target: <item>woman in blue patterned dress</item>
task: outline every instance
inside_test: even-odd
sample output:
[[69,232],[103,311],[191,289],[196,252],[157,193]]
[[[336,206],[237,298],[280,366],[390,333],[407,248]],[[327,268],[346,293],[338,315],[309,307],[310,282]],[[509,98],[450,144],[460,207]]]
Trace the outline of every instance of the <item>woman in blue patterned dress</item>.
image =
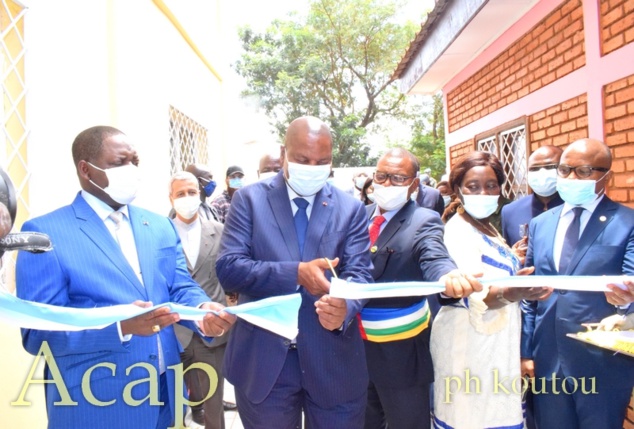
[[[525,299],[545,299],[552,291],[546,288],[502,288],[485,286],[483,290],[440,310],[434,322],[431,334],[431,351],[434,362],[435,381],[434,386],[434,423],[436,428],[478,429],[489,428],[520,428],[524,427],[521,401],[522,381],[520,374],[520,312],[518,301]],[[495,278],[532,273],[533,268],[520,269],[520,261],[488,219],[497,209],[501,188],[505,178],[501,163],[493,154],[486,152],[472,152],[460,158],[450,173],[450,185],[457,198],[446,210],[457,213],[445,225],[445,243],[450,254],[463,272],[482,273],[483,278]]]

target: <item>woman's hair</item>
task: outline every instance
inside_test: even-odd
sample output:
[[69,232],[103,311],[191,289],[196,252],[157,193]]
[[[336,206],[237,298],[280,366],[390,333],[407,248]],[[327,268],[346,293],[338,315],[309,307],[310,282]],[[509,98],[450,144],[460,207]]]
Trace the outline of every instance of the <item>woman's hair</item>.
[[452,168],[450,173],[449,180],[450,187],[453,193],[455,186],[461,186],[464,177],[468,171],[474,167],[481,166],[487,166],[492,168],[497,178],[499,186],[502,186],[506,179],[502,164],[496,156],[490,152],[478,151],[474,151],[461,156],[456,162]]
[[[489,152],[481,151],[474,151],[463,155],[458,159],[452,168],[449,177],[449,185],[453,194],[455,187],[461,186],[467,172],[474,167],[481,166],[487,166],[493,169],[497,179],[499,187],[502,186],[506,179],[502,165],[497,156]],[[454,200],[447,206],[442,216],[442,220],[446,223],[456,212],[461,205],[461,200],[456,196]]]
[[371,178],[367,178],[361,190],[360,197],[361,197],[361,201],[366,205],[368,205],[372,203],[373,202],[369,200],[367,196],[367,192],[368,188],[372,185],[373,181],[373,179]]

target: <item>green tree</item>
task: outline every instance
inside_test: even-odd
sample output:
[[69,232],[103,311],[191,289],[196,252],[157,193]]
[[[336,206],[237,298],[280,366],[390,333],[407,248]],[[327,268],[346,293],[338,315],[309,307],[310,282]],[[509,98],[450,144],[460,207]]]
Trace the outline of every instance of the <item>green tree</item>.
[[366,140],[367,127],[381,116],[404,115],[402,104],[404,97],[396,88],[391,73],[415,33],[415,24],[397,24],[396,16],[402,4],[402,0],[312,0],[306,17],[291,13],[288,19],[274,21],[264,33],[257,33],[247,26],[238,31],[244,52],[235,66],[238,73],[246,79],[247,89],[243,92],[243,96],[255,96],[281,138],[290,121],[301,115],[314,115],[328,122],[334,132],[333,165],[337,167],[371,165],[377,160],[370,158],[370,148]]
[[443,107],[441,94],[436,94],[426,98],[417,114],[413,124],[413,137],[410,143],[409,150],[418,157],[421,165],[421,169],[430,168],[432,171],[432,176],[438,180],[446,172],[446,162],[445,141],[444,118]]

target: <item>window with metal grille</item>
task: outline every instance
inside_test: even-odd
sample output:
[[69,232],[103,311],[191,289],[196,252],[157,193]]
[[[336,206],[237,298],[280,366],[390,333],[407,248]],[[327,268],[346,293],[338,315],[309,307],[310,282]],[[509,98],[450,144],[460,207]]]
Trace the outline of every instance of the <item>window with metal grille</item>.
[[186,166],[195,163],[206,164],[208,160],[208,130],[199,123],[172,106],[169,107],[170,126],[170,146],[171,174],[184,170]]
[[476,150],[487,151],[495,154],[500,159],[507,179],[502,188],[502,195],[508,199],[513,200],[528,195],[527,172],[528,144],[526,130],[526,117],[508,123],[489,131],[476,136],[475,140],[476,144]]

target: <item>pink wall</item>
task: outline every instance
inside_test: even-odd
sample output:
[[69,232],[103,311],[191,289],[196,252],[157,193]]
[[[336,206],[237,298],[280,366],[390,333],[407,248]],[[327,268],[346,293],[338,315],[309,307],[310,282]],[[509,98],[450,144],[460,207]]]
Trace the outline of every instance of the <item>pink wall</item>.
[[[448,147],[461,143],[479,134],[524,115],[529,115],[565,101],[587,92],[588,100],[589,137],[603,139],[603,86],[624,77],[634,74],[634,42],[601,58],[600,43],[601,34],[599,0],[583,0],[586,65],[580,69],[567,75],[536,91],[452,133],[446,127],[446,143]],[[459,72],[443,89],[445,109],[447,112],[446,95],[491,61],[526,33],[561,4],[564,0],[542,0],[464,69]]]

